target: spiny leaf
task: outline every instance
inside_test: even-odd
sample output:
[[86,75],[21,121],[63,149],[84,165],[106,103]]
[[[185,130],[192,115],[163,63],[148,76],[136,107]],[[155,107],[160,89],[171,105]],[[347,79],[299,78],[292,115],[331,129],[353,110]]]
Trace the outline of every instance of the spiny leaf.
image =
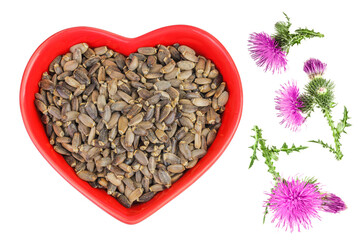
[[326,143],[319,139],[320,140],[311,140],[308,142],[316,143],[322,145],[323,148],[325,148],[329,149],[329,151],[335,154],[336,154],[336,150],[330,145]]
[[346,107],[344,105],[343,119],[341,119],[337,126],[337,130],[339,133],[340,135],[342,132],[346,133],[345,130],[346,127],[350,127],[352,125],[348,123],[348,121],[350,118],[348,115],[348,111]]
[[293,152],[300,152],[298,151],[306,149],[309,147],[305,146],[301,146],[303,145],[298,146],[298,147],[293,144],[292,145],[289,149],[288,145],[285,142],[280,149],[275,149],[274,151],[278,152],[283,151],[281,152],[286,152],[288,155]]
[[284,149],[288,148],[288,145],[284,142],[281,148]]
[[257,161],[258,159],[256,153],[257,149],[258,150],[256,145],[255,147],[255,144],[249,147],[252,149],[253,149],[253,155],[249,158],[251,158],[251,163],[250,161],[249,169],[252,167],[256,159]]
[[270,150],[269,153],[270,151],[270,156],[272,160],[277,161],[278,159],[278,152]]
[[253,129],[252,130],[256,133],[254,134],[256,135],[252,136],[255,140],[255,144],[250,147],[253,151],[253,155],[249,158],[251,158],[250,166],[249,164],[249,170],[252,167],[255,161],[256,160],[258,159],[256,153],[258,149],[258,147],[259,141],[263,140],[264,141],[262,138],[262,130],[258,128],[259,127],[255,125]]
[[295,44],[299,45],[302,40],[317,37],[324,37],[324,35],[318,32],[313,31],[315,30],[310,30],[306,28],[300,28],[296,30],[295,29],[295,33],[290,33],[290,28],[292,24],[290,23],[290,19],[284,12],[283,15],[284,13],[286,20],[287,18],[287,22],[284,22],[280,21],[275,24],[275,29],[276,33],[273,36],[281,48],[281,49],[287,53],[289,53],[290,47],[294,46]]
[[287,20],[287,23],[289,27],[291,26],[290,19],[286,13],[284,11],[283,13],[284,15]]
[[290,45],[293,46],[296,44],[297,45],[299,45],[302,40],[307,39],[313,38],[316,37],[320,37],[320,38],[324,37],[324,35],[318,32],[313,31],[315,30],[310,30],[306,28],[300,28],[296,30],[295,31],[296,34],[293,34],[293,36],[290,42]]

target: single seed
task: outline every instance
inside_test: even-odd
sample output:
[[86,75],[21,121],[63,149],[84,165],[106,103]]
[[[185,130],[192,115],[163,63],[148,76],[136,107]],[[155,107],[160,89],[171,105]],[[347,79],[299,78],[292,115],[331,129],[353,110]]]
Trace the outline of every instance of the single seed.
[[186,159],[191,159],[191,151],[188,144],[184,141],[180,141],[179,145],[179,149],[180,151]]
[[170,82],[166,81],[159,81],[154,84],[154,89],[160,91],[162,91],[166,90],[171,87],[171,86]]
[[67,62],[66,62],[63,68],[65,72],[66,71],[74,71],[78,66],[78,62],[76,60],[72,60]]
[[131,119],[128,124],[128,126],[134,126],[140,123],[143,119],[144,114],[143,113],[139,113],[132,118]]
[[45,103],[37,99],[35,99],[35,103],[36,107],[41,113],[46,114],[47,110],[48,111],[47,107]]
[[123,133],[124,135],[128,127],[128,120],[125,116],[121,116],[118,121],[118,130],[119,134],[123,135]]
[[148,160],[148,159],[144,152],[140,150],[136,150],[134,153],[134,156],[137,161],[141,164],[143,165],[147,165],[149,161]]
[[145,55],[152,55],[156,54],[157,51],[156,48],[150,47],[142,47],[138,49],[138,53]]
[[158,128],[155,132],[157,138],[162,142],[167,142],[169,139],[166,133],[163,131],[159,129]]
[[220,107],[225,106],[226,102],[227,103],[229,96],[228,92],[226,91],[224,91],[218,98],[218,106]]
[[91,128],[91,127],[95,126],[95,124],[94,120],[90,117],[88,115],[84,114],[81,113],[80,115],[79,113],[78,120],[81,122],[86,126]]
[[225,82],[222,82],[218,88],[217,88],[214,96],[215,98],[219,98],[219,97],[222,93],[224,91],[226,84]]
[[159,192],[164,190],[165,189],[167,188],[163,185],[161,184],[155,184],[151,186],[150,189],[151,192]]
[[211,104],[211,100],[203,98],[194,98],[193,100],[192,98],[192,103],[196,106],[201,107],[205,107],[210,105]]
[[74,53],[76,49],[80,49],[82,54],[86,52],[87,51],[89,47],[87,43],[80,43],[75,45],[74,44],[71,48],[70,46],[70,52]]
[[86,170],[84,170],[77,173],[77,175],[78,175],[80,179],[85,180],[83,181],[93,182],[97,179],[97,175],[96,174]]
[[108,50],[109,49],[105,46],[100,47],[94,48],[95,54],[97,55],[101,55],[105,54]]
[[171,165],[167,167],[167,170],[172,173],[180,173],[184,171],[185,169],[183,165],[179,164],[173,164],[175,165]]
[[209,78],[196,78],[195,81],[195,83],[202,85],[209,84],[213,81]]

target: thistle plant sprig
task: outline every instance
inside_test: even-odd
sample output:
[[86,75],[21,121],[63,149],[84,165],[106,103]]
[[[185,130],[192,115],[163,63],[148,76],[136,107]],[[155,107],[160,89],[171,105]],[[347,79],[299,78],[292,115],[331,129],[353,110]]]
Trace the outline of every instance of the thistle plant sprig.
[[335,85],[333,81],[322,78],[327,65],[319,60],[317,59],[310,59],[304,63],[304,71],[307,73],[310,80],[305,86],[302,95],[295,81],[294,82],[282,85],[280,90],[276,92],[278,95],[275,99],[276,104],[275,109],[278,110],[278,116],[282,118],[281,124],[285,123],[285,127],[289,127],[291,130],[295,131],[299,130],[303,123],[311,117],[311,113],[318,109],[320,109],[330,127],[334,141],[334,145],[327,143],[320,139],[316,140],[311,140],[310,142],[319,144],[334,154],[337,160],[341,160],[343,156],[341,149],[340,139],[343,133],[347,134],[346,129],[351,126],[348,120],[350,119],[347,108],[344,106],[343,118],[337,123],[334,122],[332,115],[332,110],[338,105],[335,101],[335,95],[334,91]]
[[257,153],[257,151],[260,151],[265,160],[265,163],[268,167],[268,172],[272,174],[273,178],[273,180],[278,181],[280,178],[280,174],[276,171],[276,167],[274,165],[274,161],[277,161],[279,157],[278,157],[280,152],[284,152],[289,155],[290,153],[294,152],[298,152],[307,148],[309,148],[301,145],[296,147],[293,143],[290,148],[287,143],[283,143],[283,144],[279,149],[275,146],[270,146],[266,145],[266,141],[262,136],[262,131],[258,126],[254,126],[253,130],[255,134],[252,136],[255,140],[255,142],[252,146],[248,147],[253,150],[253,153],[251,157],[250,156],[251,162],[250,160],[249,170],[253,165],[256,159],[257,160],[258,160]]
[[308,39],[316,37],[324,38],[324,35],[318,32],[304,28],[298,28],[291,34],[290,29],[291,25],[290,18],[284,13],[287,22],[280,21],[275,24],[275,34],[271,35],[264,32],[260,33],[254,33],[250,34],[249,43],[249,49],[251,57],[255,60],[256,64],[260,67],[265,67],[264,72],[269,70],[274,73],[277,72],[279,73],[286,70],[287,61],[286,57],[289,52],[291,47],[295,45],[299,45],[304,39]]
[[250,158],[251,160],[249,168],[251,168],[256,160],[258,160],[257,151],[260,151],[265,159],[265,163],[268,167],[268,172],[272,174],[275,183],[270,192],[266,194],[269,198],[264,203],[265,209],[263,219],[264,224],[266,217],[271,211],[273,214],[272,222],[277,221],[276,226],[288,228],[292,231],[297,227],[299,232],[302,225],[306,229],[311,226],[311,219],[316,218],[321,219],[317,211],[323,211],[333,213],[337,213],[347,208],[343,200],[334,194],[323,192],[315,177],[302,179],[296,178],[292,178],[286,179],[281,177],[274,165],[274,161],[278,161],[278,156],[280,152],[284,152],[288,154],[308,148],[304,146],[295,147],[295,145],[289,146],[285,143],[279,148],[272,146],[266,145],[266,141],[262,135],[262,131],[258,126],[254,126],[253,130],[255,134],[251,137],[255,138],[255,143],[250,147],[253,152]]
[[342,133],[346,133],[345,129],[352,125],[347,121],[350,119],[347,108],[344,105],[343,117],[336,125],[332,116],[332,109],[337,105],[334,101],[335,97],[334,90],[335,84],[331,80],[327,80],[322,77],[327,65],[316,59],[309,59],[304,65],[304,71],[309,75],[310,81],[306,84],[305,89],[305,94],[303,95],[304,105],[302,111],[309,116],[311,112],[315,111],[315,108],[320,108],[328,124],[331,129],[334,142],[334,147],[330,144],[326,143],[320,139],[316,140],[311,140],[310,142],[319,144],[323,147],[328,149],[332,153],[334,154],[336,159],[340,161],[343,157],[343,154],[341,150],[341,145],[340,140]]

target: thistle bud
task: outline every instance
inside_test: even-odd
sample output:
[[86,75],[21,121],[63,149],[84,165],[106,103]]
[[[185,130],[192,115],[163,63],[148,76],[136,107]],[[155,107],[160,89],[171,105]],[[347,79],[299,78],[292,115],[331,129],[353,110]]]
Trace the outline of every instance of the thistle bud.
[[322,204],[322,210],[326,212],[335,213],[337,213],[346,209],[347,208],[345,204],[340,197],[336,196],[337,195],[330,193],[332,194],[325,194],[323,198],[322,196],[323,203]]
[[317,77],[321,77],[323,74],[326,68],[327,64],[326,63],[322,63],[320,60],[313,58],[311,58],[304,63],[304,67],[303,69],[305,73],[307,73],[310,79],[313,79]]

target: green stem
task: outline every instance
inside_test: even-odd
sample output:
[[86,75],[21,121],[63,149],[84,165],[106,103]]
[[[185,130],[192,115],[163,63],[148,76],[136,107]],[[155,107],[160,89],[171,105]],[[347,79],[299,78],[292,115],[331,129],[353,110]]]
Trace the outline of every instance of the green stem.
[[253,155],[249,158],[251,158],[250,166],[249,164],[249,170],[252,167],[255,161],[256,159],[257,161],[257,157],[256,153],[258,149],[258,144],[260,140],[261,136],[262,138],[261,131],[258,127],[258,126],[255,125],[253,129],[252,130],[256,133],[254,134],[256,135],[252,136],[255,140],[255,141],[254,145],[253,145],[249,147],[253,150]]
[[341,144],[339,140],[340,139],[340,135],[337,130],[337,129],[334,124],[334,122],[332,119],[331,113],[329,109],[325,108],[321,109],[323,110],[324,115],[327,120],[330,127],[332,131],[333,139],[334,137],[335,148],[335,152],[336,158],[337,160],[341,160],[343,156],[343,155],[340,148],[341,146]]
[[268,172],[272,174],[273,178],[274,181],[278,181],[279,178],[280,180],[280,174],[276,171],[274,170],[276,169],[274,165],[273,166],[273,161],[270,159],[266,159],[265,163],[268,167]]
[[266,205],[265,210],[263,218],[263,223],[264,225],[266,218],[267,213],[268,215],[268,208],[269,204],[267,204],[267,207]]
[[266,145],[266,141],[262,138],[261,129],[256,126],[254,128],[255,133],[256,147],[259,143],[260,145],[260,149],[262,153],[262,155],[265,159],[265,163],[268,167],[268,172],[272,174],[275,181],[280,178],[280,174],[276,171],[274,170],[276,169],[274,165],[273,164],[273,155],[272,155],[270,150],[269,149]]

